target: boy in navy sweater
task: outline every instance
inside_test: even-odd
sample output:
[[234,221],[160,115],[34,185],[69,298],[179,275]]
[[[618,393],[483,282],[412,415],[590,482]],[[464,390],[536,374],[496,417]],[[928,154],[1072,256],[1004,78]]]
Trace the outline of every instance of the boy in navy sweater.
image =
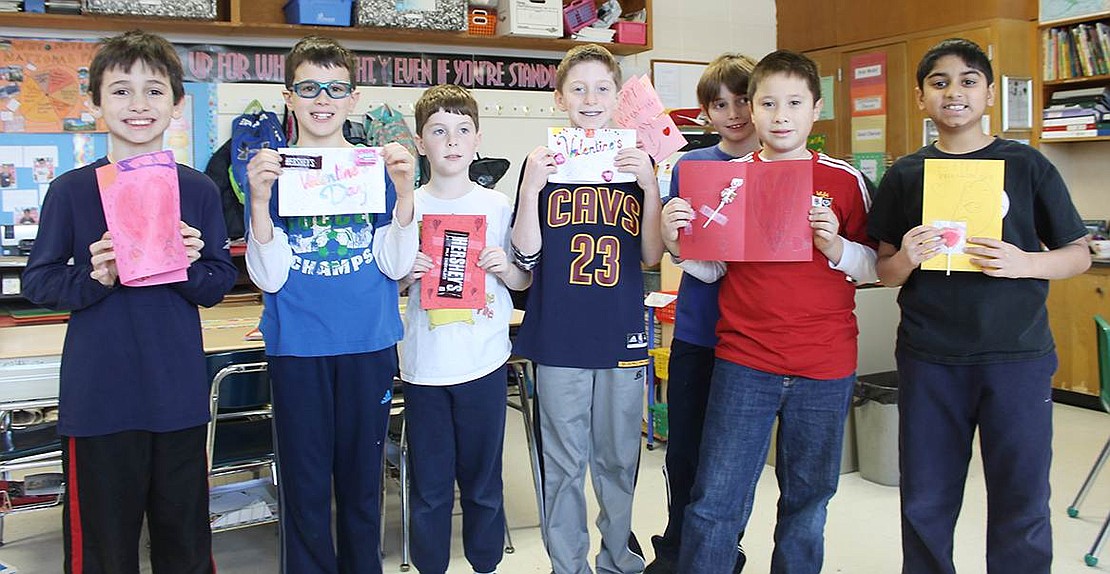
[[38,236],[23,277],[24,295],[35,304],[71,311],[61,363],[59,433],[62,437],[66,495],[64,519],[65,572],[138,572],[140,531],[145,513],[151,540],[150,562],[157,573],[214,573],[209,525],[206,456],[206,424],[209,418],[208,383],[197,305],[214,306],[232,286],[238,274],[225,247],[227,238],[217,188],[204,174],[178,164],[182,238],[190,264],[186,281],[146,287],[127,287],[119,284],[114,252],[98,189],[95,169],[114,161],[162,149],[162,136],[171,119],[180,115],[183,99],[182,66],[172,46],[160,36],[134,31],[105,40],[90,65],[90,92],[94,109],[108,126],[112,155],[63,175],[52,183],[45,198]]

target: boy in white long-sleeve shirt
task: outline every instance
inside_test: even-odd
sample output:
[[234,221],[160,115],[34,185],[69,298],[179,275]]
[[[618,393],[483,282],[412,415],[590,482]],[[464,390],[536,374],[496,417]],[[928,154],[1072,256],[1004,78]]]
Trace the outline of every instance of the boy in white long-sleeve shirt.
[[[252,279],[264,292],[264,310],[260,328],[264,336],[273,392],[281,506],[281,562],[283,573],[381,573],[380,504],[382,452],[397,365],[396,343],[402,336],[396,281],[410,272],[419,243],[413,219],[413,158],[400,144],[390,143],[383,150],[386,172],[386,213],[284,218],[278,217],[276,178],[281,174],[280,157],[274,150],[260,149],[247,166],[250,189],[247,218],[247,268]],[[298,122],[297,147],[350,147],[341,130],[356,101],[353,55],[332,39],[317,37],[302,38],[286,58],[286,103]],[[333,479],[335,491],[337,545],[331,535],[331,507]]]

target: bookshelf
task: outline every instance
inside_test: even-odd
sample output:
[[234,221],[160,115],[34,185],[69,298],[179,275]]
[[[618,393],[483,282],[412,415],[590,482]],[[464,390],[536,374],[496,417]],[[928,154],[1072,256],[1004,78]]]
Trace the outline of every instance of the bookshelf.
[[[1110,10],[1084,16],[1042,23],[1038,27],[1041,79],[1038,95],[1037,109],[1042,110],[1053,104],[1053,94],[1110,87]],[[1054,128],[1045,124],[1051,122],[1038,112],[1036,122],[1036,134],[1038,142],[1045,144],[1110,141],[1110,135],[1088,135],[1077,137],[1043,137]],[[1104,131],[1100,126],[1094,131]]]

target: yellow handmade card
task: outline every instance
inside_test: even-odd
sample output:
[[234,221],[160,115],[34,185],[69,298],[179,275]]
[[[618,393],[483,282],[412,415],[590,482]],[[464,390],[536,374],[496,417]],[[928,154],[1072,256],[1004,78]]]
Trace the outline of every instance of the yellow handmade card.
[[1004,160],[993,160],[926,159],[924,169],[924,189],[922,223],[940,229],[945,247],[940,254],[922,263],[922,270],[961,271],[982,271],[970,262],[970,256],[963,252],[968,239],[974,237],[1001,239],[1002,223],[1002,206],[1004,191]]

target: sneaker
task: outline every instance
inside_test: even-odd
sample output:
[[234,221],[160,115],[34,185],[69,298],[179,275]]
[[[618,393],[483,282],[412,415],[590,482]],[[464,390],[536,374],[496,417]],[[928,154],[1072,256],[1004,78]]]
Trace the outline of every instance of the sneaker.
[[667,545],[662,536],[651,536],[651,541],[655,551],[655,559],[644,569],[644,574],[674,574],[677,570],[677,555],[671,547]]
[[734,569],[733,574],[740,574],[743,570],[746,563],[746,554],[742,546],[738,543],[737,547],[738,553],[736,564]]

